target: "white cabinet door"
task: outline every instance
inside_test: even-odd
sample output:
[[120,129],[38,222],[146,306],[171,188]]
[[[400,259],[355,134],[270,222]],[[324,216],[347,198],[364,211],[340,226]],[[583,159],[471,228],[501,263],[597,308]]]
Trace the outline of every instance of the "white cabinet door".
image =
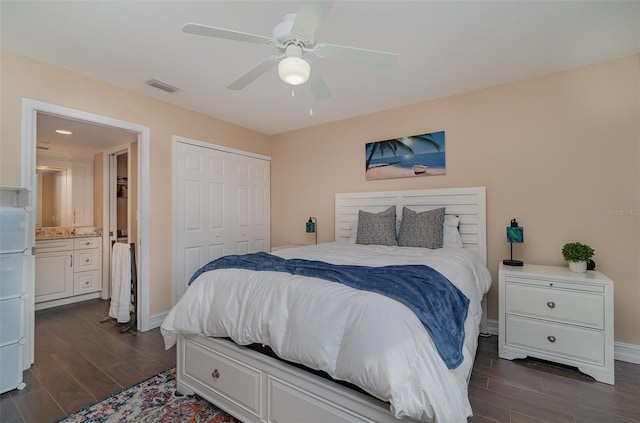
[[36,258],[35,293],[35,303],[67,297],[73,295],[73,251],[59,252],[37,253]]
[[72,172],[72,226],[93,226],[93,163],[74,162]]

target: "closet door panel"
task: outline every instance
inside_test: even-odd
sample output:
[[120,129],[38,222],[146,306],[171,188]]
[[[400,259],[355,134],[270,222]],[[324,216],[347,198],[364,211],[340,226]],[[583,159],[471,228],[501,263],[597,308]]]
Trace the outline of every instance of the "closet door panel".
[[208,262],[213,260],[215,259],[231,253],[226,253],[224,247],[226,247],[222,244],[219,244],[215,245],[210,245],[209,248],[209,252],[208,256],[209,258]]
[[186,284],[189,280],[191,276],[195,271],[201,267],[200,260],[202,249],[202,247],[196,246],[184,248],[183,251],[183,255],[184,271],[182,275],[182,280],[186,288]]
[[208,207],[206,215],[208,220],[208,234],[205,245],[208,247],[208,253],[206,258],[207,262],[225,255],[229,248],[224,246],[229,238],[229,230],[225,226],[228,214],[228,203],[225,184],[218,182],[208,184]]
[[[269,216],[269,160],[251,157],[240,152],[232,152],[213,145],[178,140],[175,144],[174,203],[175,222],[174,227],[174,304],[186,290],[186,282],[195,270],[212,260],[224,255],[249,253],[259,251],[270,251]],[[199,261],[196,252],[187,250],[199,248]]]
[[251,223],[252,231],[252,249],[254,252],[270,250],[270,193],[269,186],[270,164],[266,161],[254,159],[251,164],[249,175],[250,173],[251,200],[249,210],[250,215],[249,219]]
[[235,213],[236,220],[235,224],[236,228],[236,238],[238,242],[245,242],[252,238],[249,218],[250,206],[249,186],[245,184],[236,186],[236,215]]

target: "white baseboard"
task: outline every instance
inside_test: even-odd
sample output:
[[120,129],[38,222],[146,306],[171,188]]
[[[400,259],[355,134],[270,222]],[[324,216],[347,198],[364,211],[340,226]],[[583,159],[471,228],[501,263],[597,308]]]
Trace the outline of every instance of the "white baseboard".
[[149,330],[156,328],[161,326],[162,323],[168,314],[168,312],[164,312],[164,313],[157,314],[152,316],[150,316],[149,323]]
[[638,345],[624,343],[618,342],[614,342],[614,358],[617,360],[631,363],[636,364],[640,364],[640,346]]
[[[640,345],[629,344],[618,342],[614,342],[614,359],[635,364],[640,364]],[[498,335],[499,331],[499,325],[497,320],[487,319],[488,326],[487,331],[492,335]]]
[[497,336],[499,332],[499,325],[497,320],[487,319],[487,328],[488,332],[492,335],[496,335]]
[[37,311],[60,306],[88,300],[93,299],[99,298],[100,292],[92,292],[94,293],[83,294],[60,299],[53,300],[37,303],[35,305],[35,310]]

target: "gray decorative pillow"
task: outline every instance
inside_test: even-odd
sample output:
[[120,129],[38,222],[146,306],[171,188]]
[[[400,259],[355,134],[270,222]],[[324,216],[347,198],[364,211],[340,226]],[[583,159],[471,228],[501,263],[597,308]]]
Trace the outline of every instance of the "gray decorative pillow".
[[404,206],[401,224],[398,236],[398,245],[403,246],[433,248],[443,248],[443,227],[445,208],[441,208],[424,211],[419,213],[405,207]]
[[372,213],[359,210],[358,225],[356,240],[356,244],[365,244],[390,245],[397,246],[398,244],[396,237],[395,224],[396,220],[395,215],[395,205],[382,212],[378,213]]

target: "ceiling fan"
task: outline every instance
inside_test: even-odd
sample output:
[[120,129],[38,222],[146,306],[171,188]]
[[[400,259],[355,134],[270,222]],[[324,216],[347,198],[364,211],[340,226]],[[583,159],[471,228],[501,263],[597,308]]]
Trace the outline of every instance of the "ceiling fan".
[[185,24],[182,30],[186,33],[272,46],[278,50],[279,54],[268,57],[232,83],[227,88],[235,90],[241,89],[277,65],[280,79],[290,85],[300,85],[309,81],[312,94],[318,100],[325,100],[331,96],[330,91],[318,73],[311,69],[311,64],[304,56],[310,54],[323,58],[340,60],[352,63],[385,67],[392,67],[398,58],[395,54],[373,50],[315,42],[314,34],[326,14],[335,1],[306,1],[298,12],[287,14],[282,22],[275,26],[272,37],[258,35],[193,23]]

